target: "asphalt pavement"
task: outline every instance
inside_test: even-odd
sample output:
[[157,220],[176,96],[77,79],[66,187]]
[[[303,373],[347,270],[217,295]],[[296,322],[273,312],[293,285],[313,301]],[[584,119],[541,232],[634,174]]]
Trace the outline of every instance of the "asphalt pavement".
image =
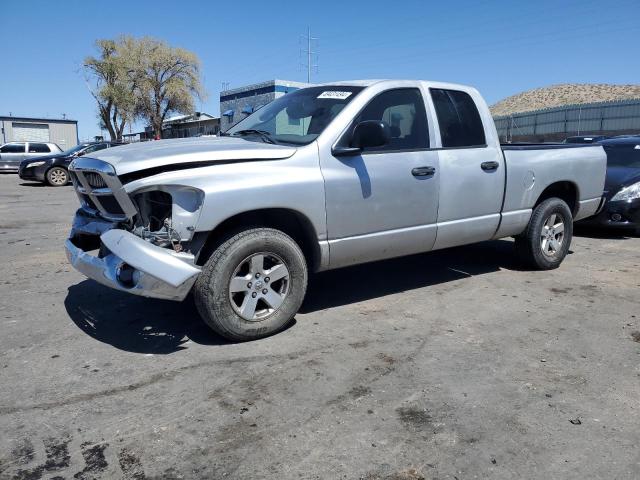
[[231,344],[212,333],[200,320],[192,304],[145,299],[113,291],[83,277],[69,266],[62,248],[78,201],[71,187],[55,188],[21,182],[16,175],[0,174],[0,479],[178,478],[219,479],[393,479],[640,478],[640,239],[606,232],[582,232],[574,238],[570,254],[559,269],[547,272],[524,271],[514,262],[512,241],[501,240],[314,275],[303,309],[292,326],[280,334],[254,342]]

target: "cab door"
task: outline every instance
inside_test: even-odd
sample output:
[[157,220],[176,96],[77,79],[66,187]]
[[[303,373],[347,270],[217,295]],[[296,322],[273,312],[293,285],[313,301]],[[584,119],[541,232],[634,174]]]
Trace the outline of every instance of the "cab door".
[[506,172],[503,154],[497,139],[492,137],[491,129],[485,128],[486,122],[492,122],[491,118],[482,118],[476,104],[484,101],[477,94],[475,99],[470,93],[458,90],[431,88],[430,92],[437,118],[441,144],[438,150],[440,171],[440,190],[438,220],[438,233],[434,248],[438,249],[467,244],[491,239],[499,226],[504,193]]
[[391,141],[384,146],[366,149],[351,156],[322,155],[321,166],[325,182],[327,225],[331,266],[336,267],[431,250],[435,240],[438,205],[438,152],[429,150],[428,118],[422,93],[419,88],[400,88],[384,91],[373,98],[356,117],[339,142],[349,140],[356,125],[363,120],[382,120],[388,124],[391,132]]

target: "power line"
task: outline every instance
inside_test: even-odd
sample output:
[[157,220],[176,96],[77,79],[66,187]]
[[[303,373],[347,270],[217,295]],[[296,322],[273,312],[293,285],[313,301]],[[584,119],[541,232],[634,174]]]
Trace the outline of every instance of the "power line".
[[[319,38],[311,36],[310,26],[307,30],[307,35],[301,35],[301,40],[304,40],[305,48],[301,49],[300,56],[302,61],[303,53],[306,59],[306,63],[301,63],[302,66],[307,69],[307,83],[311,83],[311,77],[312,69],[315,69],[316,73],[318,68],[318,60],[317,43]],[[313,45],[315,41],[315,52]]]

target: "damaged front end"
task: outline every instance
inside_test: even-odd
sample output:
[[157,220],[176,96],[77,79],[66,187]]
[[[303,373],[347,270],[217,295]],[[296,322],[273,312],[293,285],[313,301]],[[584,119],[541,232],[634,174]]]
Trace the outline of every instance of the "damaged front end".
[[110,163],[88,158],[79,158],[74,161],[70,168],[73,183],[82,207],[77,211],[69,238],[65,244],[67,256],[74,267],[87,276],[109,287],[143,296],[175,300],[183,300],[190,290],[200,270],[191,251],[191,245],[204,196],[202,191],[189,187],[173,185],[149,187],[128,195]]

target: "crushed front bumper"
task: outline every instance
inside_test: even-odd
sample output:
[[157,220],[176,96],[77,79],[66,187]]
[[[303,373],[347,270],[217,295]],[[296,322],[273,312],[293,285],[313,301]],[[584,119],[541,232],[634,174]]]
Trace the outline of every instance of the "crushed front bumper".
[[[65,243],[66,254],[73,267],[88,277],[102,284],[115,289],[142,296],[180,301],[186,297],[200,272],[199,268],[193,263],[193,256],[185,253],[178,253],[154,245],[127,231],[115,228],[115,224],[100,219],[89,217],[79,211],[76,215],[70,236]],[[100,253],[90,251],[99,248]]]

